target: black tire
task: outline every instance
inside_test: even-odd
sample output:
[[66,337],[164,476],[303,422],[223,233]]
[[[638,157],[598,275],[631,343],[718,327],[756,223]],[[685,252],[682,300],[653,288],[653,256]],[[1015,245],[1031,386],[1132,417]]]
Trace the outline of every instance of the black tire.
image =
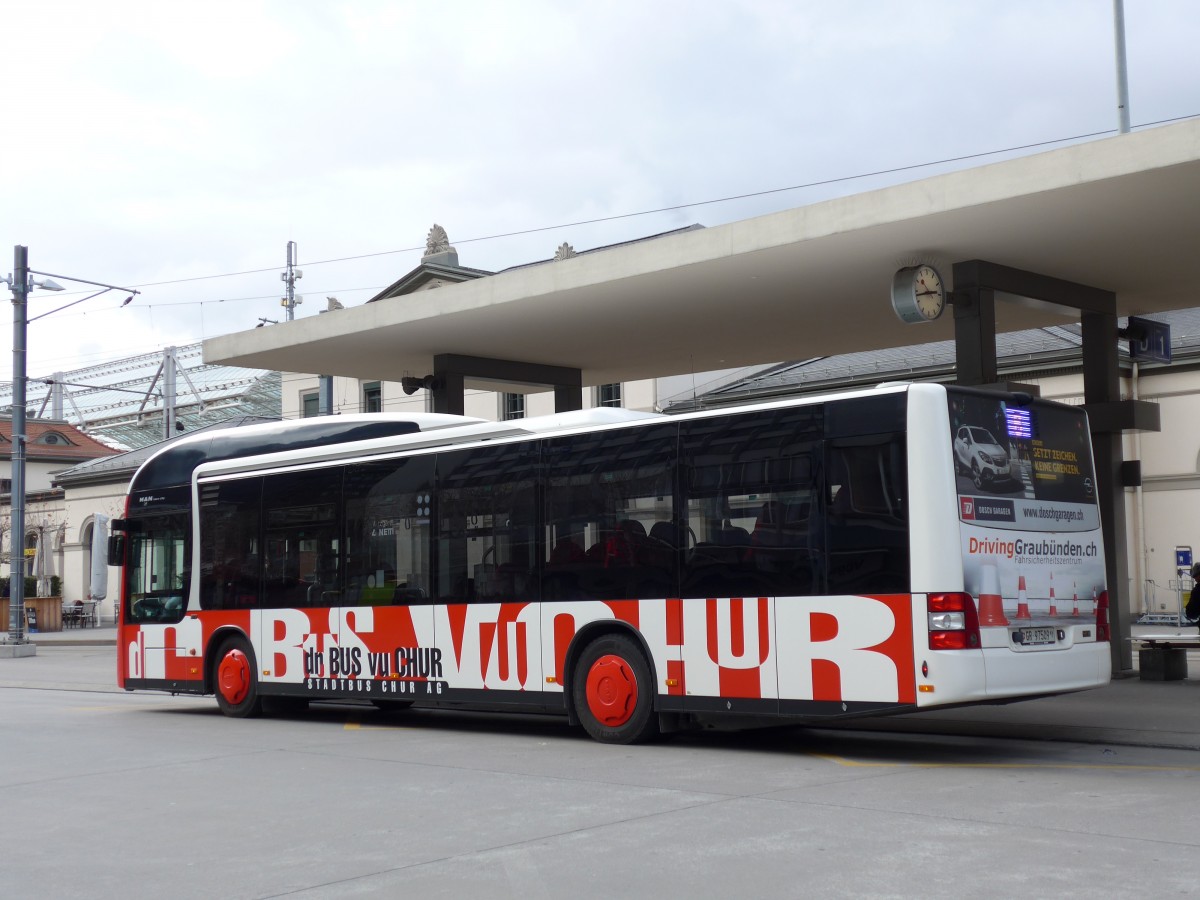
[[223,642],[214,661],[213,680],[218,706],[224,715],[236,718],[252,718],[261,714],[263,705],[258,689],[257,668],[253,651],[245,639],[236,637]]
[[586,732],[597,741],[616,744],[628,744],[646,741],[658,734],[658,719],[653,709],[654,687],[650,667],[640,647],[632,638],[621,634],[608,634],[595,639],[585,647],[573,669],[571,691],[575,713]]

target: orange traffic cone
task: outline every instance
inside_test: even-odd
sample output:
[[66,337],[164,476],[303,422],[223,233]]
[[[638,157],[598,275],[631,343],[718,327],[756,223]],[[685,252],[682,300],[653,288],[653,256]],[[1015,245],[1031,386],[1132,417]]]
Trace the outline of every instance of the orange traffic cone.
[[1078,617],[1080,615],[1079,611],[1077,591],[1077,584],[1073,582],[1073,601],[1072,616]]
[[1051,573],[1050,577],[1049,600],[1049,616],[1056,617],[1057,615],[1055,592],[1053,584],[1053,574]]
[[1017,612],[1015,618],[1020,619],[1031,619],[1026,590],[1025,576],[1019,576],[1018,591],[1018,603]]
[[999,580],[995,565],[984,565],[981,569],[981,582],[979,598],[979,618],[981,626],[1002,626],[1010,624],[1003,611],[1003,602],[999,586]]

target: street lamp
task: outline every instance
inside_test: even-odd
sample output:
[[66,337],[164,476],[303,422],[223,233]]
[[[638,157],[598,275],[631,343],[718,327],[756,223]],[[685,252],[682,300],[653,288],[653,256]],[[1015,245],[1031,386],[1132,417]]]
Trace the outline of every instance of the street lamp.
[[[28,269],[28,247],[16,245],[14,255],[14,273],[3,280],[12,289],[14,313],[13,352],[11,518],[10,537],[10,595],[8,645],[28,645],[25,635],[24,584],[24,537],[26,430],[26,334],[29,321],[27,317],[27,297],[34,288],[62,292],[63,287],[50,278],[51,274]],[[89,296],[93,297],[110,290],[128,291],[132,295],[139,291],[60,275],[55,275],[61,279],[104,288]],[[35,281],[30,277],[35,274],[45,276],[42,281]],[[32,655],[19,651],[16,655]],[[58,309],[63,309],[76,304],[72,303]]]

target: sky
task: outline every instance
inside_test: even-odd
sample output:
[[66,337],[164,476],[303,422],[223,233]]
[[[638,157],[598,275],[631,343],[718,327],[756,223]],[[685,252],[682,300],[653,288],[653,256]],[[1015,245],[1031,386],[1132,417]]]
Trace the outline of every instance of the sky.
[[[302,274],[296,318],[319,314],[330,295],[354,307],[417,266],[433,223],[445,228],[463,266],[494,270],[550,257],[564,241],[579,251],[697,223],[711,226],[1114,134],[1118,124],[1113,0],[710,0],[419,2],[384,0],[188,3],[44,0],[0,5],[0,104],[6,124],[0,147],[0,275],[13,272],[9,248],[26,245],[33,270],[139,290],[132,303],[114,291],[54,313],[94,289],[56,277],[69,291],[30,295],[27,372],[33,378],[283,321],[281,273],[293,240]],[[1136,129],[1200,114],[1200,10],[1193,0],[1124,0],[1131,122]],[[12,329],[0,328],[0,381],[12,378]]]

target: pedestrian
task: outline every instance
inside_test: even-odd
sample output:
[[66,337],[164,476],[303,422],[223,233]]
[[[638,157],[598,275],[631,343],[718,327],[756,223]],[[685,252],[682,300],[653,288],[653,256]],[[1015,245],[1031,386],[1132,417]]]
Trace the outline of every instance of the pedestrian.
[[1191,576],[1193,580],[1193,587],[1191,591],[1186,605],[1184,609],[1184,614],[1191,624],[1200,624],[1200,581],[1200,562],[1192,567]]

